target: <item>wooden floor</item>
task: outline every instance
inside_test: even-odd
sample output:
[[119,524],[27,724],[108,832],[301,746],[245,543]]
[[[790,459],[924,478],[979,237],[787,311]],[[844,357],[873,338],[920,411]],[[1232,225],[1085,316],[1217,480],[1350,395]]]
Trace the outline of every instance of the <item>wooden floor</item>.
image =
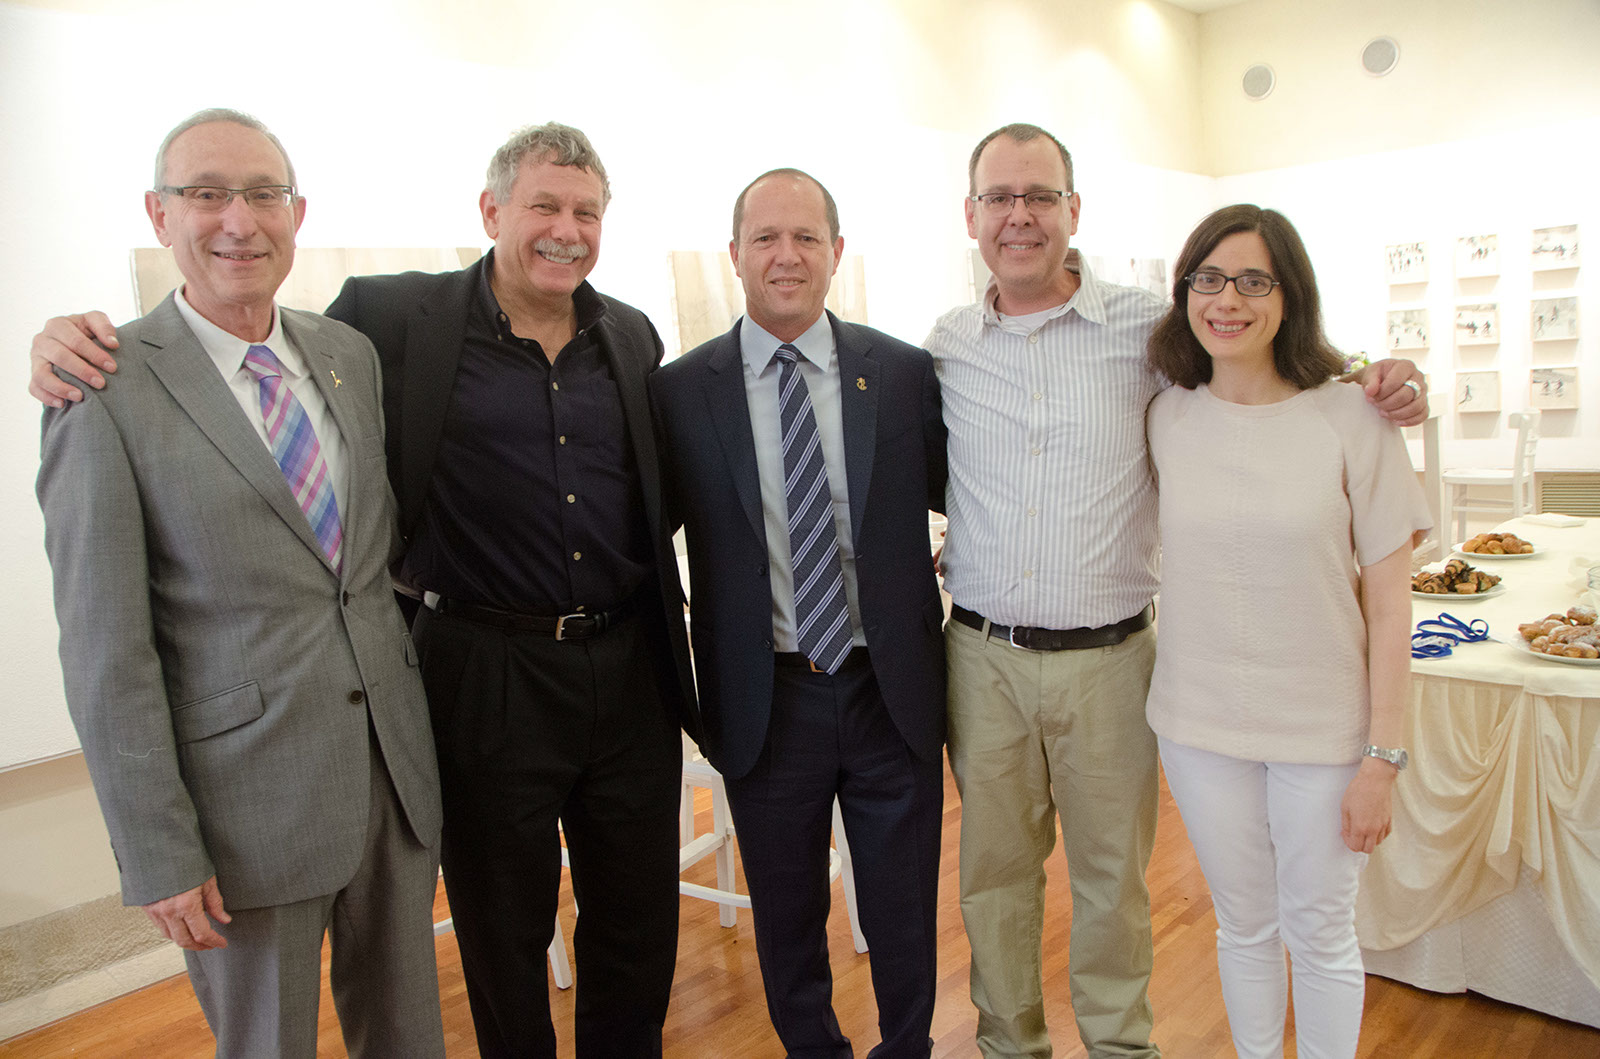
[[[1155,971],[1151,991],[1156,1016],[1155,1039],[1172,1059],[1232,1055],[1215,967],[1214,920],[1208,895],[1174,807],[1164,789],[1156,850],[1149,876],[1154,911]],[[1369,976],[1360,1056],[1418,1059],[1600,1056],[1600,1032],[1473,995],[1437,995]],[[720,928],[715,905],[684,899],[677,975],[663,1042],[668,1059],[762,1059],[783,1054],[767,1020],[749,916],[742,912],[736,928]],[[0,1056],[183,1057],[211,1055],[210,1037],[186,979],[180,976],[0,1044]],[[959,916],[956,871],[960,804],[947,772],[940,905],[939,995],[932,1032],[935,1057],[974,1056],[975,1017],[968,998],[968,951]],[[1084,1056],[1073,1026],[1066,973],[1066,939],[1070,915],[1064,862],[1058,853],[1050,860],[1044,972],[1048,1019],[1059,1058]],[[854,953],[837,883],[830,934],[838,1020],[862,1056],[878,1039],[866,956]],[[439,939],[440,985],[449,1055],[477,1057],[455,940],[451,934]],[[551,990],[563,1056],[571,1056],[573,994]],[[319,1056],[345,1055],[324,983]],[[573,921],[569,886],[563,886],[561,917],[569,946]],[[691,872],[694,881],[715,882],[709,860]],[[442,892],[437,904],[440,919],[446,914]],[[1287,1055],[1295,1055],[1291,1032]]]

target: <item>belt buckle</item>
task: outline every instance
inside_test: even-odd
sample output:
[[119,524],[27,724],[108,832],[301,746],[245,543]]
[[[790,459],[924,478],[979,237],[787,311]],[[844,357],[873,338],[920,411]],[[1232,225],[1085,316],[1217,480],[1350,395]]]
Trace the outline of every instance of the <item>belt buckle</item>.
[[818,667],[815,661],[808,656],[806,656],[806,661],[811,672],[815,674],[827,674],[826,670]]
[[555,640],[559,642],[564,640],[565,636],[564,626],[567,621],[577,619],[587,618],[593,616],[583,613],[573,613],[562,615],[557,617],[557,623],[555,633]]
[[1009,644],[1015,648],[1030,651],[1033,649],[1016,641],[1016,634],[1019,628],[1018,626],[1011,626],[1008,631],[1007,639]]

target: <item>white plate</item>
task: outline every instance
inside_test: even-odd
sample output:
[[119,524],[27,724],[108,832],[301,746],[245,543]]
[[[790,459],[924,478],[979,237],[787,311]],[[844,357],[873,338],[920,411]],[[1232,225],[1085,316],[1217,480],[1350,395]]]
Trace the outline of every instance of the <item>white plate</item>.
[[1490,561],[1528,559],[1544,554],[1545,550],[1536,545],[1532,553],[1506,554],[1479,553],[1463,551],[1464,541],[1455,545],[1453,554],[1469,561],[1479,560],[1480,559]]
[[1519,633],[1517,640],[1517,647],[1522,653],[1543,661],[1561,663],[1581,666],[1600,667],[1600,658],[1589,659],[1550,655],[1533,651],[1528,641],[1522,638]]
[[1464,601],[1468,602],[1490,598],[1503,594],[1506,590],[1504,581],[1480,593],[1425,593],[1412,590],[1413,599],[1422,600],[1445,601],[1453,602]]

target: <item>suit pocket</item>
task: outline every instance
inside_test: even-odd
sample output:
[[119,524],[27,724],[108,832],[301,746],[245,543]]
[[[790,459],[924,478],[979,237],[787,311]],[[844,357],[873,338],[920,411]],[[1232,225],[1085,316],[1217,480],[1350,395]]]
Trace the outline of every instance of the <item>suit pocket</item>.
[[264,705],[258,683],[252,682],[173,708],[172,720],[176,741],[180,745],[209,737],[234,728],[259,718],[264,712]]

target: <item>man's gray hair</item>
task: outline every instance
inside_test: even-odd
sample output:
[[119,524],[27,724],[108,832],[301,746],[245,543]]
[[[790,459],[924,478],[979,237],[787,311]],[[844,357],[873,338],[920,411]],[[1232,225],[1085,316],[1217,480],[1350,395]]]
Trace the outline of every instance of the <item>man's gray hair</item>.
[[757,184],[771,177],[784,176],[802,179],[816,186],[822,195],[830,242],[837,242],[840,234],[840,223],[838,210],[834,199],[826,187],[808,173],[795,168],[779,168],[764,173],[752,180],[739,194],[734,205],[732,235],[735,244],[739,241],[748,192]]
[[156,156],[153,188],[158,189],[166,185],[166,156],[171,144],[183,133],[199,125],[221,122],[236,124],[262,133],[277,150],[284,160],[288,183],[292,186],[298,187],[293,164],[281,142],[264,123],[252,116],[236,110],[218,107],[201,110],[182,121],[169,132],[161,143]]
[[969,195],[977,195],[976,171],[980,157],[986,147],[998,137],[1005,136],[1019,143],[1025,143],[1040,137],[1047,138],[1057,148],[1065,168],[1066,186],[1063,190],[1070,194],[1074,189],[1073,166],[1070,154],[1060,140],[1039,126],[1026,123],[1013,123],[996,130],[983,138],[972,152],[969,162]]
[[600,179],[602,191],[602,208],[609,204],[611,193],[608,176],[597,153],[583,132],[573,127],[553,122],[525,127],[517,132],[495,152],[486,173],[486,186],[498,203],[504,203],[509,197],[523,161],[543,162],[589,170]]

